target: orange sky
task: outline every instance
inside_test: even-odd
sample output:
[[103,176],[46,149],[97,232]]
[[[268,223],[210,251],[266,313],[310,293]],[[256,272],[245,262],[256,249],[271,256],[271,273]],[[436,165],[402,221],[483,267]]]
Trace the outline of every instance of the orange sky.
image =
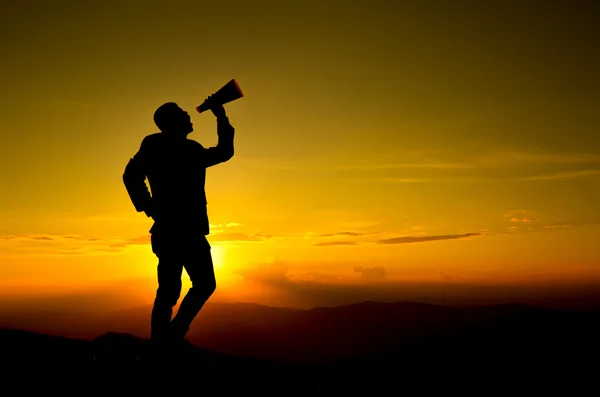
[[[484,2],[297,1],[230,1],[225,3],[136,1],[83,2],[61,1],[14,2],[3,7],[0,111],[3,123],[0,145],[0,284],[3,294],[32,294],[94,288],[130,279],[153,279],[156,262],[148,244],[149,219],[134,210],[121,180],[123,169],[145,135],[157,132],[151,115],[163,102],[174,101],[191,113],[196,131],[189,136],[206,146],[216,145],[216,124],[211,113],[197,114],[193,107],[232,78],[238,81],[246,97],[225,106],[236,131],[236,155],[231,161],[208,170],[207,183],[211,237],[220,292],[232,298],[259,294],[272,277],[282,277],[293,283],[374,283],[382,281],[484,284],[600,282],[600,203],[599,68],[595,39],[599,35],[597,6],[520,1],[491,5]],[[150,302],[153,285],[138,293]]]

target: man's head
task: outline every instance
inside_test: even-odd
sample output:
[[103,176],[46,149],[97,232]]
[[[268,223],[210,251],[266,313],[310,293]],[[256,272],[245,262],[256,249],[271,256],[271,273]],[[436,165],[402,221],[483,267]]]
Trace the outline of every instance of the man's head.
[[154,121],[157,126],[162,132],[167,133],[180,134],[186,136],[193,131],[193,124],[191,123],[191,119],[188,113],[180,108],[175,102],[169,102],[160,106],[154,113]]

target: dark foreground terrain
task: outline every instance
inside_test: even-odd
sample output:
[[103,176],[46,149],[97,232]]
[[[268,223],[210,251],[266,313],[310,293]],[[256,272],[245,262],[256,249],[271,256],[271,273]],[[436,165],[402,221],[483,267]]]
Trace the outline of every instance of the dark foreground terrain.
[[92,340],[70,339],[12,330],[0,330],[0,362],[3,386],[15,382],[23,392],[27,389],[90,391],[106,390],[112,393],[128,390],[150,392],[165,388],[192,391],[199,393],[237,391],[253,391],[286,395],[298,392],[378,392],[375,395],[430,392],[487,395],[502,391],[514,395],[547,393],[561,391],[573,395],[600,393],[600,313],[556,311],[519,305],[504,305],[481,308],[457,309],[410,303],[366,303],[335,308],[322,308],[279,315],[244,325],[239,323],[226,339],[210,344],[211,350],[196,348],[187,356],[160,357],[153,353],[148,341],[125,333],[108,333]]

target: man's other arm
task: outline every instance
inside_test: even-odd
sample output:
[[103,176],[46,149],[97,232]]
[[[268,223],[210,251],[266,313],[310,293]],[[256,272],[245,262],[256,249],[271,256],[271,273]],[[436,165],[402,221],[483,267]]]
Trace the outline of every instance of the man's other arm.
[[123,181],[124,183],[130,198],[137,212],[145,212],[147,216],[152,216],[151,212],[152,198],[145,181],[147,172],[147,162],[149,146],[147,137],[142,142],[140,149],[129,161],[125,168],[123,176]]
[[204,149],[204,157],[205,167],[210,167],[217,164],[225,162],[232,158],[234,154],[234,134],[235,130],[231,125],[227,116],[223,117],[217,118],[217,128],[218,142],[216,146]]

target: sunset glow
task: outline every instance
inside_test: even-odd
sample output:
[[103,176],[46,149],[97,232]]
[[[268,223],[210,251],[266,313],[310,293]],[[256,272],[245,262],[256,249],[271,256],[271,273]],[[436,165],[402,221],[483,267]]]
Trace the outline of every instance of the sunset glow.
[[[216,144],[216,122],[211,114],[192,111],[210,94],[234,77],[245,96],[224,106],[236,133],[234,158],[207,170],[206,186],[212,250],[218,286],[213,299],[305,306],[369,299],[446,299],[445,288],[483,288],[481,298],[510,301],[510,292],[494,295],[495,288],[578,288],[600,284],[600,165],[598,57],[592,49],[597,21],[581,12],[575,24],[561,11],[529,12],[532,5],[511,4],[533,19],[511,19],[514,9],[497,4],[493,12],[483,5],[462,9],[459,3],[324,2],[312,1],[278,2],[178,3],[167,8],[155,1],[138,3],[14,2],[4,8],[1,112],[4,127],[0,143],[0,289],[4,298],[94,292],[115,296],[114,308],[153,302],[157,260],[148,244],[151,219],[135,211],[121,180],[125,165],[145,136],[157,131],[151,116],[158,106],[172,100],[190,113],[195,130],[189,137],[208,147]],[[567,36],[578,43],[575,47],[562,39]]]

